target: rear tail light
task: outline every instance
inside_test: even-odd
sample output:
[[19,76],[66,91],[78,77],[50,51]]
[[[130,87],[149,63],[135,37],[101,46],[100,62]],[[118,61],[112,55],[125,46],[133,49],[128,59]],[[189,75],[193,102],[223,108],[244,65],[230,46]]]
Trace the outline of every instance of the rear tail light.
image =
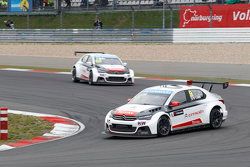
[[218,100],[224,104],[224,100],[222,99]]

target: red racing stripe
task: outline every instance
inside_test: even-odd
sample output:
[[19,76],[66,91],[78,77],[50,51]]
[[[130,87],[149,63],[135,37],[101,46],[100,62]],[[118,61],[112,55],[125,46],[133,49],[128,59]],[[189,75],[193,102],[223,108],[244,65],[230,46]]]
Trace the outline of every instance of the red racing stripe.
[[115,112],[114,115],[117,116],[124,116],[122,115],[127,116],[136,116],[137,113],[133,111],[123,111],[119,110]]
[[188,126],[197,125],[202,123],[202,120],[200,118],[190,121],[180,124],[174,125],[173,128],[175,129],[176,128],[180,128]]

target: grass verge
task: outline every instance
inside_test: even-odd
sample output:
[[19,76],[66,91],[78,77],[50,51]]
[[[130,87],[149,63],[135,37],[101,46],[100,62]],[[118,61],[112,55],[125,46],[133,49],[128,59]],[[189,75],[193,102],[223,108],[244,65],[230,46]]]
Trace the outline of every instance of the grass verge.
[[[136,76],[139,77],[145,77],[159,79],[175,79],[192,80],[200,80],[205,81],[222,82],[239,83],[250,84],[250,80],[244,80],[228,78],[220,78],[204,77],[186,76],[180,76],[166,75],[162,75],[146,74],[136,73]],[[9,68],[26,69],[31,69],[44,71],[53,72],[70,72],[70,69],[66,69],[52,68],[36,67],[32,66],[18,66],[4,65],[0,65],[0,69],[5,68]]]
[[22,66],[6,65],[0,65],[0,69],[6,68],[10,68],[23,69],[31,69],[38,70],[42,70],[50,72],[50,71],[53,72],[70,72],[70,69],[53,68],[40,67],[30,66]]
[[29,139],[31,139],[35,137],[43,135],[45,133],[50,132],[53,128],[53,124],[34,116],[27,116],[16,114],[9,114],[8,117],[9,120],[8,123],[9,140],[0,140],[0,144],[8,143],[10,142],[14,142],[18,140]]
[[[0,28],[6,28],[2,21],[9,19],[13,20],[15,24],[15,28],[19,29],[19,28],[23,29],[27,28],[50,29],[55,29],[62,28],[66,29],[71,28],[87,29],[94,28],[93,24],[97,15],[97,13],[89,12],[83,13],[64,13],[60,16],[61,15],[36,15],[32,16],[16,15],[6,16],[2,15],[0,21],[3,24],[0,24]],[[157,11],[134,11],[134,23],[132,20],[132,11],[112,11],[106,12],[102,11],[98,11],[98,16],[99,16],[103,23],[103,29],[110,28],[119,28],[124,29],[122,28],[128,29],[133,27],[136,28],[162,28],[162,23],[163,13],[161,9]],[[179,16],[178,11],[173,11],[173,13],[167,10],[165,12],[165,22],[166,28],[169,28],[171,24],[171,16],[173,16],[173,27],[178,27],[179,21]]]

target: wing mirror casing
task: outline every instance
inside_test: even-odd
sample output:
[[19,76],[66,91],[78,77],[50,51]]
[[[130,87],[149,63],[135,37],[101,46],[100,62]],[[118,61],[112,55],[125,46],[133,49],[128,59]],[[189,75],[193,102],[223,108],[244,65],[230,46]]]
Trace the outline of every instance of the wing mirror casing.
[[129,65],[125,62],[123,62],[123,66],[127,67],[125,66]]
[[87,65],[91,66],[94,65],[90,62],[86,62]]
[[173,108],[174,107],[180,106],[181,103],[177,101],[172,101],[169,103],[169,107]]

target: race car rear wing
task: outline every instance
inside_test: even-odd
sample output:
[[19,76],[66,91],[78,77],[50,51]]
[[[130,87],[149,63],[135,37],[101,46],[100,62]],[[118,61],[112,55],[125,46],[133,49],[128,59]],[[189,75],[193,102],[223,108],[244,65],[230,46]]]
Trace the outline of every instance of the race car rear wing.
[[211,92],[213,87],[213,85],[222,85],[223,86],[223,90],[224,89],[228,88],[229,84],[229,82],[220,82],[222,83],[216,82],[202,81],[198,81],[188,80],[187,83],[187,85],[192,85],[194,83],[198,83],[203,84],[201,86],[203,89],[205,85],[210,85],[209,88],[209,92]]
[[76,51],[75,50],[74,55],[77,56],[77,54],[81,54],[94,53],[99,53],[104,54],[104,52],[97,52],[83,51]]

